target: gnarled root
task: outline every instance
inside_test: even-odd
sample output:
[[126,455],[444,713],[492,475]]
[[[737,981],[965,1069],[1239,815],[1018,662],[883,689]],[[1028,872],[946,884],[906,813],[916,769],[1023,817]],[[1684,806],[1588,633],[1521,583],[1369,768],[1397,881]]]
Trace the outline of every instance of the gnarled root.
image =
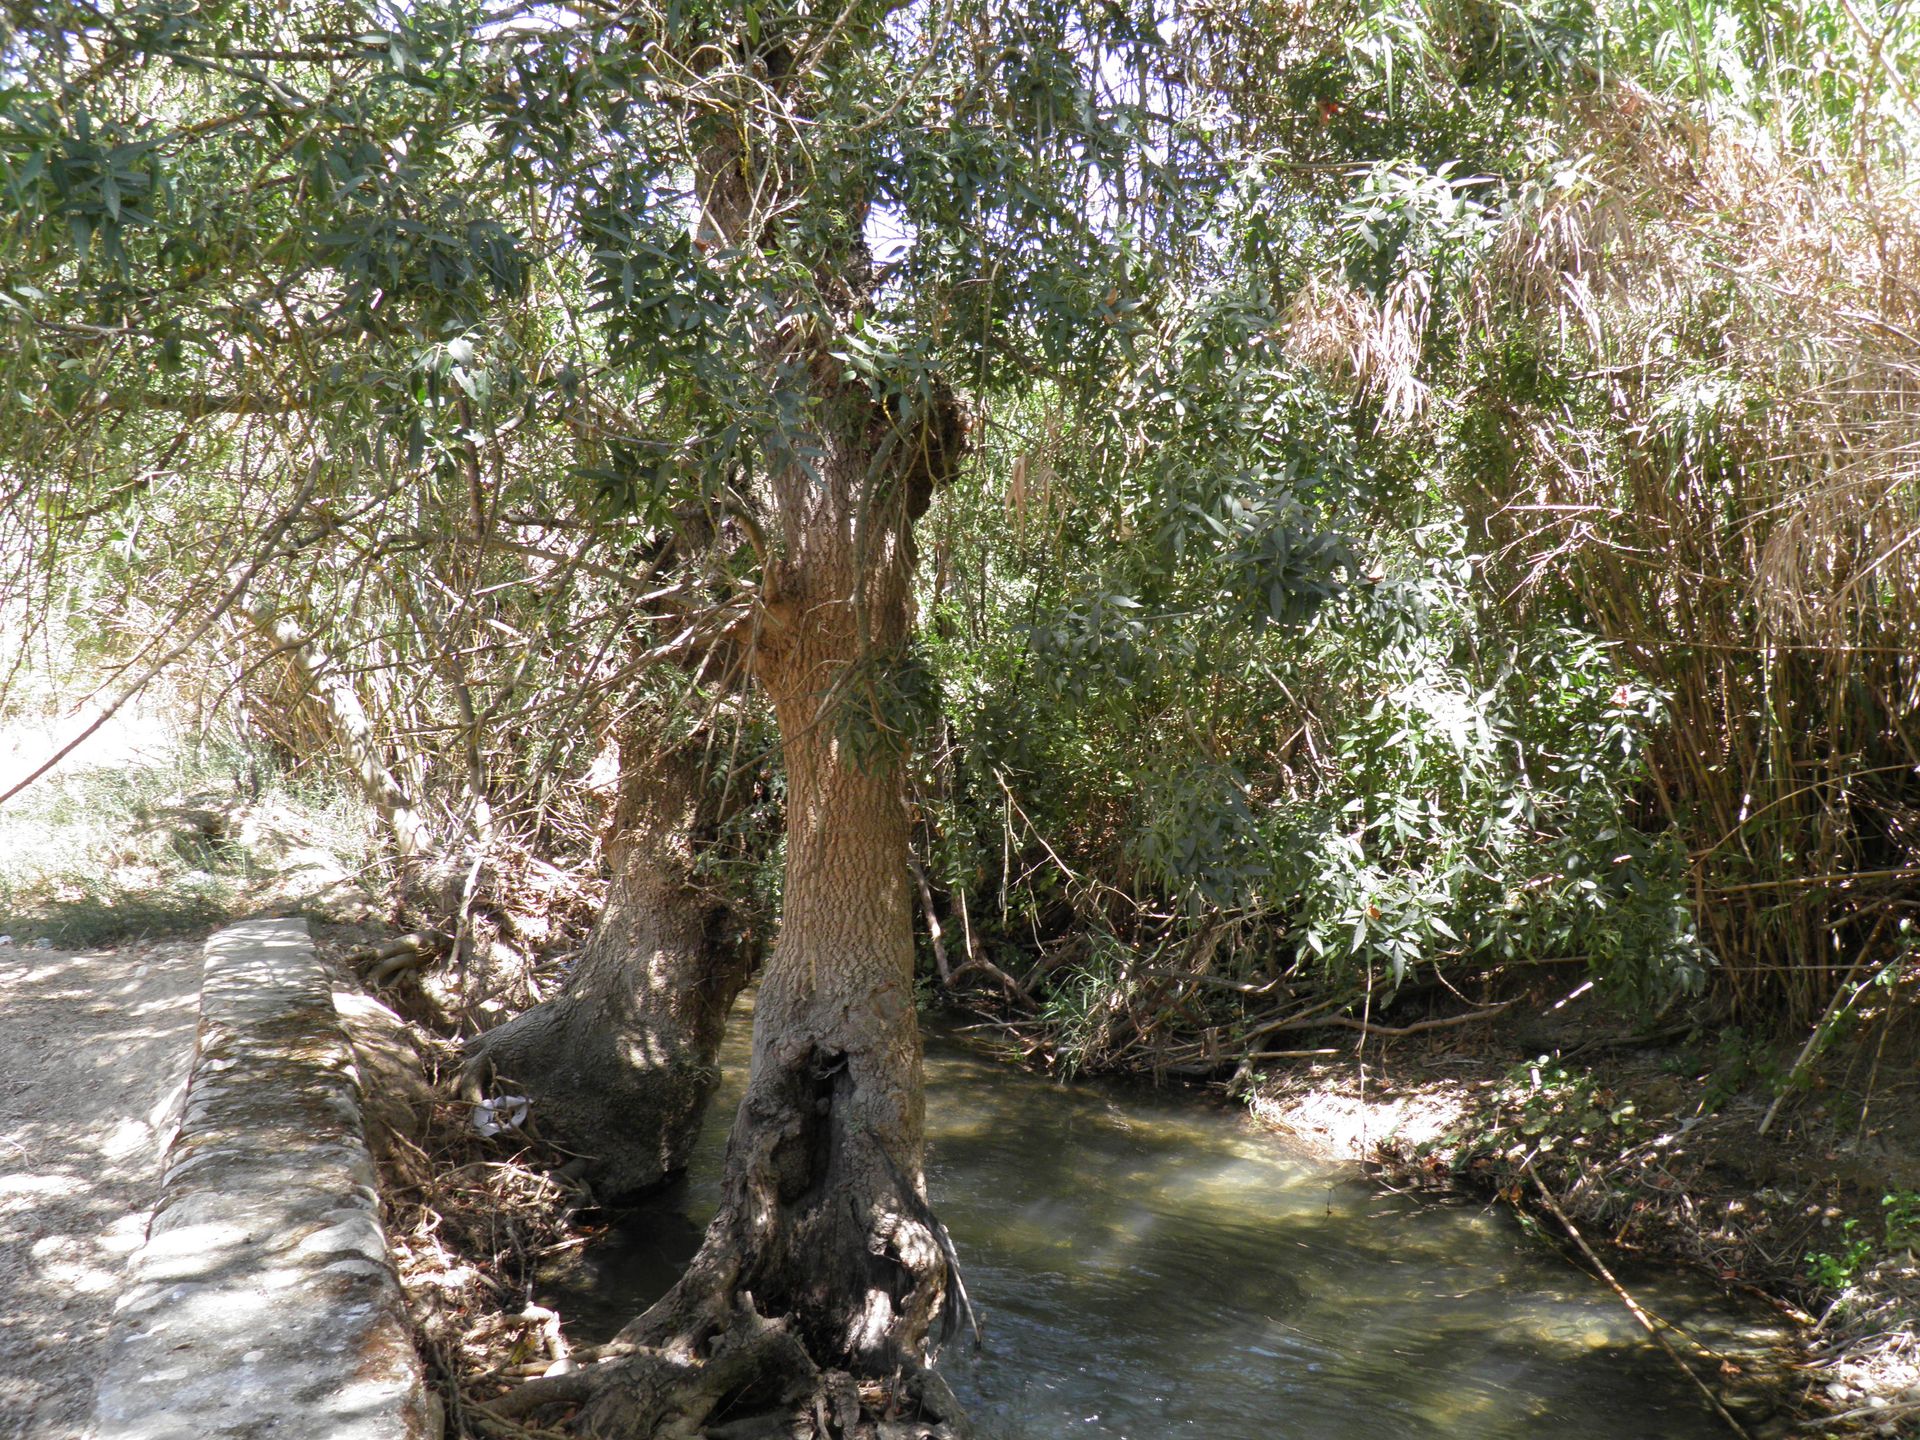
[[881,1140],[894,1095],[860,1057],[802,1041],[767,1046],[734,1126],[726,1194],[701,1250],[672,1291],[622,1331],[609,1348],[617,1354],[575,1420],[577,1430],[604,1440],[665,1436],[742,1440],[763,1436],[805,1440],[954,1440],[969,1432],[950,1390],[919,1360],[930,1328],[952,1328],[961,1291],[949,1244],[916,1185],[903,1174]]
[[585,1371],[532,1381],[488,1407],[496,1415],[517,1420],[559,1406],[578,1406],[568,1428],[594,1440],[967,1440],[971,1433],[945,1381],[921,1365],[906,1365],[888,1381],[860,1381],[847,1371],[817,1367],[785,1318],[767,1319],[743,1295],[726,1325],[694,1356],[683,1345],[633,1350]]
[[452,946],[452,937],[438,930],[424,929],[400,936],[381,944],[354,951],[344,957],[347,963],[355,966],[363,976],[370,989],[377,990],[392,984],[408,971],[422,967],[447,951]]

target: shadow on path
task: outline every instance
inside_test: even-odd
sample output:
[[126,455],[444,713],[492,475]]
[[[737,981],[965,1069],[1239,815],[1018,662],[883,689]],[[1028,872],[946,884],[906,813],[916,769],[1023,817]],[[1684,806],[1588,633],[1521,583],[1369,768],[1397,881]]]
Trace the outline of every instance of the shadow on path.
[[158,1165],[192,1055],[202,963],[201,942],[189,941],[80,954],[0,948],[0,1295],[0,1440],[76,1440],[86,1432],[103,1339],[128,1257],[143,1240],[158,1183]]

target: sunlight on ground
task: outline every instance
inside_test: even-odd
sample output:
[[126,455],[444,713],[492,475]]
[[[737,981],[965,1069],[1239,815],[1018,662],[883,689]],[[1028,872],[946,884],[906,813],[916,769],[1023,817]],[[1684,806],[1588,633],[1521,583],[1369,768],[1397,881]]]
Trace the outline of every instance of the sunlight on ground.
[[159,1156],[176,1108],[191,1048],[198,1007],[199,945],[191,942],[74,954],[55,951],[1,950],[0,977],[0,1284],[9,1298],[0,1316],[0,1414],[36,1440],[78,1440],[85,1432],[100,1342],[129,1257],[142,1243],[158,1180]]
[[[370,855],[371,822],[364,802],[288,757],[220,733],[194,733],[187,723],[193,707],[177,697],[154,695],[114,716],[47,775],[0,807],[0,951],[48,945],[69,949],[112,943],[126,936],[199,932],[264,905],[308,906],[356,919],[384,877]],[[86,728],[87,716],[58,713],[52,706],[0,720],[0,793],[33,771]]]
[[[134,702],[107,720],[46,778],[53,779],[83,767],[133,768],[163,763],[182,743],[181,731],[158,704]],[[84,706],[78,713],[17,717],[0,726],[0,793],[12,788],[85,730],[97,717],[98,711]]]
[[1468,1093],[1432,1086],[1412,1093],[1397,1092],[1363,1100],[1351,1095],[1313,1089],[1298,1095],[1258,1095],[1249,1106],[1260,1121],[1293,1135],[1319,1149],[1347,1158],[1366,1158],[1377,1145],[1390,1141],[1413,1147],[1436,1139],[1457,1126],[1468,1112]]

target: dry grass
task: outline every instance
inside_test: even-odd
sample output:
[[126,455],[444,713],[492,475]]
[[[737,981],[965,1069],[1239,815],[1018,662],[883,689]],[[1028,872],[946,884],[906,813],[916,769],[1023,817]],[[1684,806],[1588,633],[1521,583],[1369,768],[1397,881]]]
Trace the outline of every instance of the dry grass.
[[1516,211],[1479,275],[1475,308],[1491,340],[1535,330],[1583,361],[1603,405],[1582,410],[1522,396],[1501,415],[1507,462],[1467,476],[1490,530],[1503,539],[1517,609],[1571,593],[1633,667],[1669,693],[1673,725],[1657,761],[1648,819],[1678,823],[1691,845],[1700,919],[1741,1003],[1817,1016],[1854,959],[1893,942],[1920,869],[1920,733],[1913,721],[1920,699],[1920,307],[1920,196],[1866,158],[1788,153],[1764,128],[1699,116],[1622,82],[1588,99],[1581,117],[1591,153]]
[[1914,1316],[1920,1313],[1920,1266],[1910,1254],[1886,1259],[1861,1278],[1820,1321],[1812,1371],[1813,1381],[1835,1413],[1835,1423],[1854,1422],[1880,1435],[1912,1434],[1910,1427],[1920,1416],[1920,1337],[1914,1333]]

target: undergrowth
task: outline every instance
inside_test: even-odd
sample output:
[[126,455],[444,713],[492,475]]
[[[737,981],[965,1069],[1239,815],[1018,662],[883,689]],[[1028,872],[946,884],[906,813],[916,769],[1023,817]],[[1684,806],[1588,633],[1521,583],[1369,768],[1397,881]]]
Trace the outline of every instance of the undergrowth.
[[214,926],[267,902],[293,903],[370,869],[370,838],[363,805],[329,781],[291,772],[263,748],[214,737],[180,738],[162,748],[152,758],[73,768],[44,778],[0,809],[0,930],[15,946],[44,941],[63,948],[88,948],[135,937],[189,933]]

